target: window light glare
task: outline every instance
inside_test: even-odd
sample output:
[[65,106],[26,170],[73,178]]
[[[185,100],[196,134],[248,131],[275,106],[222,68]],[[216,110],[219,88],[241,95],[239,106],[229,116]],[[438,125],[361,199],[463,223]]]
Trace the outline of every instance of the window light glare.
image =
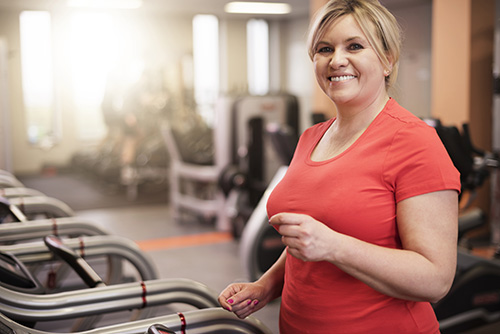
[[130,9],[136,9],[142,6],[142,0],[67,0],[67,5],[71,7],[97,8],[109,8]]
[[228,13],[253,14],[286,14],[291,12],[291,8],[289,4],[283,3],[256,2],[255,2],[230,2],[225,5],[225,11]]

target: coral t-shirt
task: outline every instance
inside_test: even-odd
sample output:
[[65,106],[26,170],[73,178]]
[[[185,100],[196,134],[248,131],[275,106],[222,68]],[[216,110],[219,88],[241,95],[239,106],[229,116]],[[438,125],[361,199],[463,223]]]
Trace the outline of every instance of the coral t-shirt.
[[[300,139],[293,159],[285,176],[271,194],[267,206],[269,217],[280,212],[291,212],[309,215],[338,232],[381,246],[398,249],[402,248],[397,228],[396,205],[401,200],[422,194],[447,189],[460,190],[459,175],[434,129],[390,99],[384,108],[360,137],[346,151],[328,160],[317,162],[310,159],[311,153],[334,119],[315,125],[304,132]],[[398,299],[382,294],[328,262],[304,262],[288,254],[286,262],[285,279],[280,312],[280,330],[281,334],[330,333],[399,333],[435,333],[439,331],[437,320],[430,304],[426,302],[416,302]]]

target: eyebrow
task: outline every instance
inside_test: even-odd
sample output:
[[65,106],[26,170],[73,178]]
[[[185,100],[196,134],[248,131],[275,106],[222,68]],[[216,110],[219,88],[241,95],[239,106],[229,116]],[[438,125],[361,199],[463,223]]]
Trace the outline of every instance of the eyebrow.
[[367,39],[360,36],[354,36],[352,37],[351,37],[345,40],[345,42],[350,42],[356,40],[361,40],[365,41]]
[[[350,37],[345,40],[344,39],[344,43],[349,42],[356,40],[359,40],[366,41],[367,39],[360,36],[352,36],[354,37]],[[316,45],[322,44],[326,44],[328,45],[332,44],[323,40],[321,40],[317,42]]]

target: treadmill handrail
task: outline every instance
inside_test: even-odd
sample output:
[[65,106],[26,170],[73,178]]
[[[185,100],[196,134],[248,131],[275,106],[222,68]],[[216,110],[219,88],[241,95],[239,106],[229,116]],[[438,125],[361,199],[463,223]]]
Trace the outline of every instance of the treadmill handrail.
[[0,243],[17,242],[34,239],[40,239],[49,234],[56,234],[62,236],[103,235],[109,235],[109,232],[95,224],[78,217],[64,217],[60,218],[34,220],[27,222],[0,224]]
[[[219,307],[217,308],[209,308],[184,312],[182,314],[184,320],[183,322],[178,314],[173,314],[145,319],[78,332],[78,334],[144,334],[152,324],[159,323],[164,325],[179,333],[184,326],[186,331],[191,334],[211,334],[230,333],[253,334],[272,334],[272,332],[259,320],[251,316],[243,320],[238,318],[233,314]],[[53,334],[49,332],[28,328],[0,314],[0,324],[12,330],[17,334]]]
[[146,306],[154,306],[172,303],[184,303],[200,308],[214,307],[218,305],[218,294],[203,284],[189,279],[159,279],[147,281],[127,283],[42,295],[34,295],[10,290],[0,286],[0,312],[15,320],[32,322],[71,319],[133,309],[140,309]]
[[[94,236],[86,236],[78,238],[64,239],[64,244],[77,252],[81,252],[83,247],[84,254],[86,259],[104,255],[113,255],[127,260],[134,266],[140,275],[142,280],[150,280],[159,278],[159,274],[152,260],[147,253],[143,252],[136,243],[131,240],[124,237],[113,235],[98,235]],[[52,254],[42,241],[35,241],[26,243],[10,245],[0,245],[0,250],[12,254],[18,258],[22,263],[27,264],[37,263],[52,260]]]
[[29,196],[31,197],[15,198],[11,198],[10,203],[19,207],[23,207],[23,214],[29,214],[47,213],[54,217],[68,217],[75,216],[75,213],[67,204],[60,200],[52,197],[46,196]]

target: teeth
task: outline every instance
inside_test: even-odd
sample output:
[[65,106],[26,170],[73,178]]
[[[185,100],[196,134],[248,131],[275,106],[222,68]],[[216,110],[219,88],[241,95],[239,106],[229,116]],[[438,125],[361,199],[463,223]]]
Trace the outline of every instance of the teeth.
[[355,76],[350,75],[348,76],[341,76],[331,77],[330,80],[336,82],[347,80],[355,78]]

